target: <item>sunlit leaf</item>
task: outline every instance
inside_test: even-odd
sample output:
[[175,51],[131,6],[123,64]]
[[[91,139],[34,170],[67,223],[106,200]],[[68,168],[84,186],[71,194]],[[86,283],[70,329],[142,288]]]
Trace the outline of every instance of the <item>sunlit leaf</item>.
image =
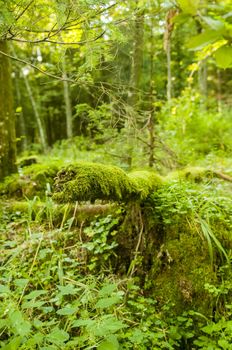
[[201,0],[178,0],[178,3],[181,8],[183,12],[193,15],[195,15],[198,9],[198,8],[200,1]]
[[198,50],[212,43],[221,38],[221,33],[220,31],[210,30],[205,30],[205,31],[198,35],[193,37],[188,40],[187,47],[192,50]]
[[232,65],[232,46],[222,46],[215,52],[215,56],[216,62],[218,66],[218,67],[226,69]]

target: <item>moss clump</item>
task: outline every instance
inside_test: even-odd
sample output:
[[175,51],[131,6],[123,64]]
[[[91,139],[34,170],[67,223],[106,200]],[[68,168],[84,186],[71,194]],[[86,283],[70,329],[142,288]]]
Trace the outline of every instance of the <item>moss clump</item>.
[[28,166],[32,165],[33,164],[37,164],[38,162],[38,157],[36,156],[31,156],[33,155],[25,157],[20,158],[17,162],[18,166],[22,168]]
[[94,163],[80,162],[80,163],[68,166],[60,171],[57,175],[55,183],[55,191],[53,198],[60,203],[80,201],[94,201],[98,199],[103,200],[123,201],[138,200],[144,200],[156,187],[161,185],[162,181],[160,177],[154,173],[147,171],[137,171],[128,175],[121,169],[117,167]]
[[27,167],[23,168],[23,174],[14,174],[6,178],[3,183],[0,184],[0,195],[4,195],[7,197],[14,197],[18,198],[25,197],[31,198],[37,195],[44,198],[48,183],[52,187],[54,180],[54,178],[58,170],[58,163],[50,163],[49,165],[45,164],[33,164]]
[[167,233],[163,242],[157,250],[153,251],[154,257],[151,270],[147,277],[148,282],[154,296],[161,305],[169,304],[173,306],[175,311],[179,313],[185,310],[190,309],[197,310],[206,315],[211,316],[213,312],[213,302],[212,298],[205,289],[205,283],[214,284],[217,280],[216,274],[212,269],[206,241],[201,240],[198,234],[186,228],[189,232],[179,232],[179,235],[173,239],[173,232]]
[[134,191],[132,184],[124,171],[117,167],[95,163],[81,162],[74,165],[70,165],[60,171],[57,175],[55,183],[55,193],[52,197],[59,202],[63,202],[88,201],[88,200],[93,201],[97,199],[106,200],[113,200],[118,201],[123,200]]
[[212,170],[200,167],[187,167],[183,169],[178,171],[173,172],[167,176],[167,180],[171,180],[175,179],[180,180],[186,180],[198,183],[205,181],[212,178],[216,177],[214,171],[212,171]]
[[149,171],[136,171],[129,174],[128,175],[128,176],[131,182],[134,186],[134,191],[137,197],[141,200],[145,200],[149,195],[152,192],[157,188],[161,186],[163,182],[161,176],[153,172]]

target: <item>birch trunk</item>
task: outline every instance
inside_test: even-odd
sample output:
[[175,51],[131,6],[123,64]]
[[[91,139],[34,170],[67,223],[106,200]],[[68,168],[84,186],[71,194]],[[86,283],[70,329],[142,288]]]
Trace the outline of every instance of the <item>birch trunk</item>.
[[28,78],[23,73],[23,76],[25,84],[29,98],[30,99],[34,114],[35,118],[38,128],[40,139],[44,153],[46,151],[48,147],[47,142],[47,138],[45,130],[40,114],[35,100],[33,94],[32,89],[29,82]]
[[65,104],[66,124],[66,131],[68,139],[73,137],[73,132],[72,113],[72,108],[70,95],[70,91],[69,86],[67,80],[67,74],[66,63],[65,52],[64,54],[61,62],[62,66],[62,70],[63,74],[62,74],[64,81],[63,79],[63,84],[64,98]]

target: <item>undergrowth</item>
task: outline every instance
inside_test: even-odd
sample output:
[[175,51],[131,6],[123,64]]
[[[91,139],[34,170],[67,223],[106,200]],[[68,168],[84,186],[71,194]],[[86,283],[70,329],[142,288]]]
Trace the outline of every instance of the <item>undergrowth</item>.
[[[153,349],[231,349],[231,311],[232,307],[231,258],[232,201],[218,179],[208,179],[200,184],[183,181],[171,180],[151,195],[141,208],[146,221],[135,223],[133,216],[128,220],[129,206],[123,205],[113,212],[76,221],[77,209],[75,205],[68,217],[66,209],[59,214],[60,219],[57,223],[57,207],[48,195],[43,203],[38,197],[27,200],[26,208],[11,209],[5,205],[1,208],[0,233],[0,345],[2,349],[20,350],[39,349],[43,350],[70,349],[92,349],[105,350],[136,349],[140,350]],[[206,283],[202,282],[205,300],[200,300],[201,305],[210,300],[212,307],[212,314],[205,313],[196,308],[190,298],[199,298],[193,293],[186,302],[183,298],[182,310],[176,312],[174,299],[161,302],[163,290],[157,291],[158,278],[175,270],[177,262],[172,260],[171,245],[162,247],[166,239],[174,234],[174,243],[180,247],[184,236],[188,236],[191,232],[207,249],[205,256],[209,258],[209,271],[217,278]],[[133,273],[117,270],[117,260],[123,261],[123,244],[131,239],[131,232],[138,224],[138,236],[133,237],[130,266],[134,266]],[[150,271],[145,279],[143,274],[146,273],[146,251],[149,248],[154,260],[160,262],[158,275]],[[182,253],[182,264],[201,257],[192,256],[191,252]],[[156,240],[151,247],[155,233],[161,241],[158,246]],[[176,235],[180,231],[182,241]],[[186,268],[180,264],[179,270]]]

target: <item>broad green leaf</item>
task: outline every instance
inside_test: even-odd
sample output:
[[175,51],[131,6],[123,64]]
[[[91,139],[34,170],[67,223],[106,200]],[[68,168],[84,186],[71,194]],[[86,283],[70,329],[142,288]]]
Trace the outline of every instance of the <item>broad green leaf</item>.
[[117,285],[115,284],[108,284],[104,286],[103,286],[101,290],[99,292],[99,296],[101,297],[111,295],[113,291],[114,292],[117,288]]
[[20,345],[22,338],[21,336],[16,336],[18,337],[15,337],[7,344],[1,349],[8,350],[15,350],[19,348],[20,346]]
[[38,296],[47,294],[47,291],[43,290],[37,290],[33,291],[28,294],[24,296],[25,297],[23,298],[28,300],[37,298]]
[[71,315],[77,312],[77,308],[65,307],[60,309],[56,312],[58,315]]
[[26,321],[23,316],[21,312],[19,310],[15,310],[9,314],[9,319],[12,326],[17,333],[18,334],[22,336],[26,336],[30,333],[31,327],[31,326],[30,322]]
[[77,291],[76,292],[76,288],[73,285],[61,286],[59,284],[58,289],[59,289],[61,294],[64,295],[75,295]]
[[116,296],[105,298],[99,299],[97,303],[96,304],[96,308],[106,308],[110,307],[115,304],[119,303],[121,299],[120,297],[116,295]]
[[118,320],[114,317],[110,317],[112,318],[106,318],[105,320],[101,320],[101,322],[95,326],[96,327],[92,330],[94,335],[99,336],[104,336],[107,334],[113,334],[117,332],[122,329],[127,327],[127,325],[122,322]]
[[88,326],[86,327],[91,326],[96,323],[94,320],[90,319],[81,319],[74,321],[72,325],[73,329],[75,327]]
[[178,3],[182,10],[184,12],[188,14],[195,15],[198,9],[198,8],[200,1],[201,0],[178,0]]
[[198,35],[191,38],[188,42],[187,47],[192,50],[198,50],[216,41],[221,38],[221,33],[220,31],[210,30],[205,30],[205,31]]
[[63,330],[57,327],[55,327],[50,334],[46,337],[50,342],[55,343],[63,343],[69,339],[69,334]]
[[201,17],[204,21],[211,29],[216,30],[220,30],[220,32],[223,28],[224,30],[224,23],[222,21],[218,20],[216,20],[208,16],[203,16]]
[[9,288],[9,287],[2,285],[0,285],[0,293],[9,294],[11,292]]
[[25,348],[26,347],[29,349],[34,349],[35,347],[35,345],[40,345],[42,344],[44,339],[44,335],[41,333],[39,332],[35,334],[29,339],[28,340],[25,344]]
[[109,337],[98,346],[97,350],[118,350],[119,348],[119,344],[116,336],[113,335]]
[[24,302],[22,305],[22,309],[38,308],[39,308],[45,304],[47,302],[45,301],[39,301],[31,300],[27,302]]
[[29,281],[28,279],[15,279],[14,282],[15,286],[19,287],[18,288],[22,289],[26,286]]
[[222,46],[215,52],[215,56],[216,62],[218,66],[218,67],[226,69],[232,65],[232,46]]

